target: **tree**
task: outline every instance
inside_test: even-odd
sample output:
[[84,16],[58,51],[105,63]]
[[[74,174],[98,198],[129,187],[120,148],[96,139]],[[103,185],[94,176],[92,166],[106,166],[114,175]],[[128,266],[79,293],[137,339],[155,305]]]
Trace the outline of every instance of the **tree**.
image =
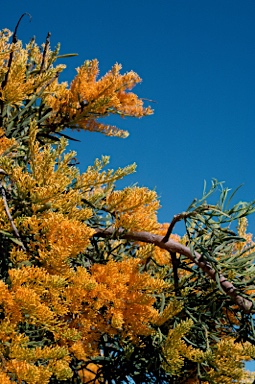
[[[153,113],[131,90],[141,80],[135,72],[120,74],[121,66],[117,64],[104,76],[98,80],[98,64],[96,60],[87,61],[77,70],[77,74],[70,86],[57,80],[64,66],[54,64],[60,57],[58,48],[50,50],[50,34],[41,48],[32,39],[24,48],[17,36],[18,23],[13,35],[7,30],[2,31],[0,37],[0,173],[1,177],[0,226],[1,263],[0,297],[1,383],[128,383],[132,380],[138,383],[253,383],[254,377],[245,370],[243,361],[255,358],[255,340],[253,314],[254,280],[254,243],[251,235],[246,233],[248,215],[254,212],[255,202],[231,204],[234,194],[214,179],[211,188],[204,190],[201,199],[193,201],[186,211],[175,216],[169,224],[160,224],[157,220],[159,201],[155,191],[135,186],[119,190],[115,190],[115,182],[134,171],[135,164],[115,170],[107,169],[108,157],[99,158],[82,175],[77,167],[76,154],[67,150],[69,135],[64,131],[68,128],[75,130],[83,129],[114,136],[126,137],[127,133],[113,126],[105,125],[97,119],[114,114],[122,116],[141,117]],[[186,231],[183,237],[173,234],[175,223],[184,220]]]

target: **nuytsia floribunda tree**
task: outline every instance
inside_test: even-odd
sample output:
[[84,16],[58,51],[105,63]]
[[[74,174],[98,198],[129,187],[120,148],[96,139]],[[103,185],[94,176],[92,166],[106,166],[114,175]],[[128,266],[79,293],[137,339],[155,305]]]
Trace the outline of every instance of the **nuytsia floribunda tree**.
[[[117,63],[104,76],[100,77],[98,60],[88,60],[77,69],[77,73],[70,85],[59,81],[59,75],[64,69],[64,65],[55,63],[61,59],[58,48],[51,50],[49,33],[43,46],[38,46],[33,39],[25,45],[17,38],[17,26],[13,34],[7,28],[0,33],[0,298],[0,382],[4,384],[103,383],[252,383],[255,377],[245,369],[245,361],[255,359],[254,311],[254,240],[247,230],[247,216],[255,211],[255,202],[231,204],[234,194],[214,179],[210,188],[205,187],[201,198],[194,200],[188,208],[163,224],[158,223],[157,214],[160,204],[156,192],[144,187],[135,186],[117,190],[114,183],[136,170],[134,164],[114,170],[108,166],[109,158],[104,156],[81,173],[77,165],[77,154],[68,150],[68,140],[72,139],[72,130],[87,130],[111,136],[125,137],[127,132],[103,122],[105,116],[142,117],[154,112],[132,90],[142,79],[133,71],[121,74],[121,66]],[[179,220],[184,222],[186,230],[183,236],[175,235],[175,225]]]

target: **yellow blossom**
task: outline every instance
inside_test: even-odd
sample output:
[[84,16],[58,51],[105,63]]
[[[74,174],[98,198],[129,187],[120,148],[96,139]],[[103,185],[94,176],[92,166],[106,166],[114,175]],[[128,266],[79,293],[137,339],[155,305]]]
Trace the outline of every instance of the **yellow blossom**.
[[119,228],[123,227],[132,231],[154,231],[160,226],[157,222],[156,213],[160,206],[156,193],[145,188],[134,187],[132,188],[126,188],[121,191],[115,191],[108,195],[106,199],[107,209],[113,213],[116,219],[116,227]]

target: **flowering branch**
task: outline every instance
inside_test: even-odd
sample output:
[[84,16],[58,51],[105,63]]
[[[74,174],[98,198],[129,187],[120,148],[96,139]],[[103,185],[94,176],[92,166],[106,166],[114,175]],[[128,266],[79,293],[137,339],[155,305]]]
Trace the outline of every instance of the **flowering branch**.
[[[159,235],[152,234],[148,232],[126,232],[122,229],[117,230],[111,227],[104,230],[100,229],[96,229],[96,234],[95,232],[94,237],[101,237],[105,238],[110,237],[114,235],[128,240],[144,242],[153,244],[172,253],[178,253],[187,257],[206,273],[212,280],[216,281],[216,276],[217,272],[212,267],[209,262],[203,260],[203,256],[196,251],[192,252],[188,247],[181,244],[175,241],[170,239],[165,242],[164,237]],[[221,274],[219,272],[218,279],[220,284],[225,293],[246,313],[251,313],[253,305],[252,301],[245,298],[239,295],[238,289]]]
[[[8,63],[7,67],[8,69],[5,75],[4,80],[3,80],[1,85],[2,89],[6,86],[10,72],[11,66],[13,59],[13,48],[10,52]],[[14,45],[16,44],[18,40],[17,37],[17,31],[20,23],[24,16],[27,15],[30,17],[30,21],[31,20],[31,16],[28,12],[22,14],[16,26],[13,34],[12,43]]]

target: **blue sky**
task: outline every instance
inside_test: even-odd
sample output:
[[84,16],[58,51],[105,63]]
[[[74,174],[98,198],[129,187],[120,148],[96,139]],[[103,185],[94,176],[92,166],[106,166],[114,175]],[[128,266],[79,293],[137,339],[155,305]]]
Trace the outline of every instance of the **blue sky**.
[[[144,81],[134,89],[140,96],[154,100],[151,104],[155,111],[153,116],[140,119],[111,119],[115,124],[130,131],[128,139],[107,138],[99,134],[80,133],[81,144],[71,144],[78,152],[82,170],[103,154],[111,156],[111,166],[116,167],[136,162],[138,167],[135,175],[129,177],[120,186],[137,182],[141,185],[157,189],[163,207],[159,214],[160,221],[170,221],[173,215],[185,209],[194,197],[200,197],[205,179],[209,184],[212,178],[224,181],[230,189],[245,184],[237,196],[242,200],[255,200],[254,161],[253,157],[255,133],[255,1],[217,0],[153,0],[107,1],[103,0],[41,1],[22,0],[1,3],[0,26],[13,30],[18,19],[23,12],[29,12],[32,16],[32,21],[25,17],[20,26],[19,38],[26,41],[35,34],[38,43],[43,42],[48,31],[52,33],[52,46],[61,41],[61,53],[77,52],[79,56],[64,61],[68,66],[62,78],[71,81],[76,69],[86,59],[99,58],[101,76],[116,62],[123,63],[123,71],[135,70]],[[250,228],[255,233],[255,218],[252,218]]]
[[[255,200],[254,158],[255,118],[255,2],[251,0],[131,0],[127,1],[111,0],[61,0],[42,0],[38,2],[29,0],[1,2],[0,27],[13,30],[21,14],[28,11],[32,16],[32,21],[25,17],[20,26],[18,37],[27,42],[35,34],[38,44],[44,41],[48,31],[52,33],[52,46],[61,41],[61,53],[79,53],[78,57],[66,59],[67,69],[61,79],[71,81],[75,73],[75,68],[88,59],[98,58],[102,75],[116,62],[123,63],[123,71],[135,70],[144,80],[135,90],[140,96],[154,100],[151,106],[156,110],[153,116],[138,120],[128,119],[111,119],[117,126],[130,131],[128,139],[107,138],[99,134],[79,133],[81,143],[71,145],[77,150],[82,170],[103,154],[110,155],[112,168],[137,162],[137,173],[127,178],[120,186],[136,183],[156,189],[160,197],[162,206],[158,216],[161,221],[170,221],[173,215],[186,209],[193,198],[201,196],[204,179],[210,184],[212,177],[224,181],[230,189],[245,184],[238,194],[239,200]],[[255,233],[255,217],[250,219],[250,230]]]

